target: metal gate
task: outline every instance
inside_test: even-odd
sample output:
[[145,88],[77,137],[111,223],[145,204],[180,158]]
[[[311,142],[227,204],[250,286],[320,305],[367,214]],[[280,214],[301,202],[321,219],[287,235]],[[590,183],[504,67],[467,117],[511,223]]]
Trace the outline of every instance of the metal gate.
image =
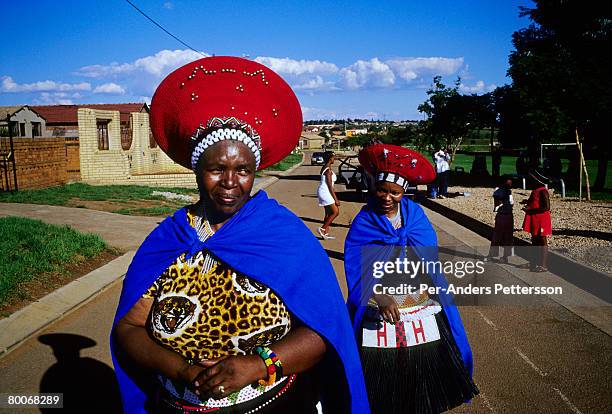
[[0,187],[2,191],[16,191],[18,190],[14,148],[13,137],[13,123],[8,115],[6,119],[6,134],[1,132],[0,137]]

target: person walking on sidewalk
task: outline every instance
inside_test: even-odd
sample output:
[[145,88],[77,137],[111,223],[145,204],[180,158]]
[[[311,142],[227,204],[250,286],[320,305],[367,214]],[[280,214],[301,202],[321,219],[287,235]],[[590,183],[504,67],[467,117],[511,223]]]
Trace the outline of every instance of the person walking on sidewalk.
[[[400,272],[388,276],[373,273],[378,264],[388,265],[407,260],[438,262],[436,233],[421,207],[403,196],[408,185],[426,184],[435,178],[433,166],[421,155],[403,147],[383,144],[365,148],[359,154],[360,163],[376,177],[376,194],[353,220],[345,244],[345,270],[349,292],[348,306],[357,340],[361,344],[360,352],[371,409],[374,414],[437,413],[449,410],[471,399],[479,391],[471,378],[472,366],[472,353],[458,312],[450,294],[429,295],[418,291],[422,283],[441,288],[443,293],[448,285],[441,271],[435,269],[429,274],[407,275],[399,280]],[[380,285],[398,287],[410,285],[417,288],[414,293],[391,295],[380,293]]]
[[437,195],[438,198],[445,198],[448,194],[448,180],[450,165],[449,167],[449,162],[451,158],[449,154],[447,149],[441,149],[434,154],[434,160],[436,165],[437,179],[438,188]]
[[321,169],[320,174],[320,182],[317,191],[319,206],[324,207],[324,214],[323,225],[318,230],[319,235],[324,239],[336,239],[329,234],[329,229],[333,221],[338,217],[340,204],[334,189],[334,184],[336,181],[336,175],[332,170],[332,168],[336,158],[334,152],[325,152],[325,163]]
[[[158,87],[151,103],[151,128],[157,143],[174,161],[195,171],[201,201],[174,212],[149,235],[137,252],[125,278],[111,336],[112,355],[126,413],[272,413],[316,413],[319,399],[325,412],[368,413],[364,382],[348,314],[330,261],[320,244],[299,218],[261,191],[250,197],[256,171],[282,160],[298,143],[302,125],[301,106],[289,86],[276,73],[254,61],[231,57],[209,57],[191,63],[171,73]],[[235,89],[238,82],[245,91]]]
[[547,271],[548,261],[548,236],[552,236],[552,228],[550,208],[550,199],[548,190],[545,183],[531,171],[527,174],[532,183],[533,189],[528,199],[520,202],[526,206],[522,210],[525,211],[525,217],[523,223],[523,231],[531,234],[532,241],[532,245],[536,247],[536,260],[530,260],[530,270],[536,272],[543,272]]
[[500,255],[500,250],[503,245],[503,254],[500,260],[504,263],[508,263],[508,257],[513,255],[513,237],[514,225],[512,188],[512,180],[506,179],[500,187],[496,188],[493,194],[494,207],[493,210],[496,214],[494,228],[491,240],[491,244],[488,255],[485,257],[485,261],[489,260]]

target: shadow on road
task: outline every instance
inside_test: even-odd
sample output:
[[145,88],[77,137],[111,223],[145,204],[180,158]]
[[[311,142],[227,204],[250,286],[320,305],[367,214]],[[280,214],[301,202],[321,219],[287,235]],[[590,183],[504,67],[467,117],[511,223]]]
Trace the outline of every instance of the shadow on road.
[[[94,347],[97,343],[90,338],[79,335],[59,333],[38,336],[38,341],[51,347],[57,362],[44,373],[40,385],[40,393],[63,393],[63,412],[84,412],[89,411],[110,413],[121,412],[121,399],[118,386],[114,372],[109,366],[92,358],[80,356],[80,349]],[[42,413],[56,413],[58,410],[41,408]]]
[[339,200],[345,202],[353,202],[361,204],[365,204],[366,200],[366,196],[363,193],[355,191],[336,191],[336,194]]
[[339,260],[344,261],[344,255],[342,252],[332,251],[334,250],[325,249],[326,252],[329,257],[332,258]]
[[[320,225],[322,224],[322,220],[320,219],[316,219],[308,217],[299,216],[299,217],[302,221],[315,223]],[[348,225],[333,223],[332,222],[331,227],[335,227],[350,228],[350,226]]]
[[554,229],[553,231],[554,235],[579,236],[583,237],[594,238],[602,240],[612,241],[612,234],[606,232],[591,230],[567,229]]

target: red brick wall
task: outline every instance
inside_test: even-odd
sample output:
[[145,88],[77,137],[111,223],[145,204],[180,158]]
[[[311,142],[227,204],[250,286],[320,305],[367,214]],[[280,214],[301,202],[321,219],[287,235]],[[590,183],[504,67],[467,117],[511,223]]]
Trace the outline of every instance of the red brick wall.
[[18,185],[19,189],[42,188],[64,184],[68,180],[67,171],[67,157],[66,146],[64,137],[59,137],[55,138],[14,138],[14,145]]

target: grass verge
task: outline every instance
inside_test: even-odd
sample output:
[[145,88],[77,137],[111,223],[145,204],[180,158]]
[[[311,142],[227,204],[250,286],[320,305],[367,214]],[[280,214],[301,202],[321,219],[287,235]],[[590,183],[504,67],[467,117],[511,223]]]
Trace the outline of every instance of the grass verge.
[[40,282],[44,285],[48,279],[67,276],[66,268],[93,258],[107,250],[106,244],[98,235],[80,233],[67,226],[58,226],[46,224],[41,221],[20,217],[2,217],[0,223],[0,307],[11,300],[27,299],[27,289],[22,289],[23,285],[29,282]]
[[279,162],[265,169],[267,170],[272,171],[284,171],[288,169],[302,161],[302,153],[292,154],[289,155]]
[[159,217],[160,216],[168,216],[175,212],[178,207],[168,206],[163,205],[161,206],[148,207],[134,208],[127,208],[116,210],[115,209],[114,213],[126,215],[149,216]]
[[[128,185],[107,185],[95,186],[82,183],[74,183],[56,187],[33,190],[24,190],[13,193],[0,193],[0,202],[26,203],[65,206],[72,200],[77,199],[88,201],[104,201],[119,202],[143,200],[166,200],[163,196],[151,194],[155,191],[160,191],[160,189],[146,186]],[[191,194],[196,193],[196,189],[176,188],[164,188],[163,191],[181,194]]]

